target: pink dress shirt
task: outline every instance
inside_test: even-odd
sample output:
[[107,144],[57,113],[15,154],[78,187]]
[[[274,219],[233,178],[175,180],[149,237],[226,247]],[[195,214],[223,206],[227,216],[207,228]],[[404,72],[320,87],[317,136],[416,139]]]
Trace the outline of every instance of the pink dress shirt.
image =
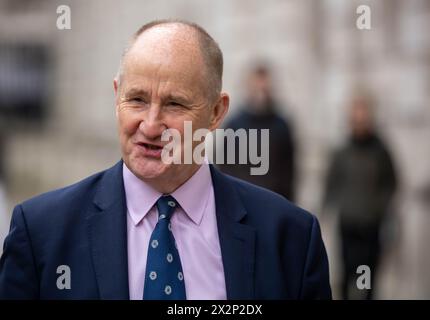
[[[192,177],[171,194],[181,206],[174,213],[171,219],[172,229],[177,245],[184,275],[186,294],[188,300],[202,300],[209,299],[222,300],[226,299],[225,279],[218,234],[216,216],[215,199],[209,165],[205,162]],[[123,175],[127,207],[127,231],[129,292],[131,300],[140,300],[143,296],[148,246],[151,234],[157,222],[158,214],[155,203],[162,194],[157,191],[135,176],[124,163],[123,168]]]

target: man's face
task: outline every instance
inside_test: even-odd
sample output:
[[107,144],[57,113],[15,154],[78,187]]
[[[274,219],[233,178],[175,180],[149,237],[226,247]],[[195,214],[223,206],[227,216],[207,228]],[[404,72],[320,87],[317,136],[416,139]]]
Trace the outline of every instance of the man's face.
[[249,98],[254,108],[258,111],[264,111],[265,108],[267,108],[267,105],[270,100],[271,92],[271,85],[269,75],[263,74],[253,73],[249,78],[248,82],[248,86]]
[[372,129],[372,124],[371,113],[368,105],[366,101],[362,99],[357,99],[352,102],[351,118],[350,119],[352,132],[355,137],[360,138],[366,137],[367,135],[371,133]]
[[[119,133],[123,159],[129,169],[137,176],[143,180],[150,182],[162,179],[173,179],[183,175],[192,175],[195,165],[187,164],[165,164],[161,159],[161,148],[169,142],[161,142],[161,135],[165,129],[178,129],[183,139],[184,127],[184,121],[192,121],[193,131],[200,128],[207,128],[211,130],[218,126],[220,121],[217,117],[216,101],[209,101],[208,97],[207,78],[205,64],[195,40],[191,41],[186,34],[180,37],[167,33],[161,28],[154,27],[141,35],[125,57],[122,76],[119,84],[115,81],[116,107]],[[183,140],[181,147],[183,152]]]

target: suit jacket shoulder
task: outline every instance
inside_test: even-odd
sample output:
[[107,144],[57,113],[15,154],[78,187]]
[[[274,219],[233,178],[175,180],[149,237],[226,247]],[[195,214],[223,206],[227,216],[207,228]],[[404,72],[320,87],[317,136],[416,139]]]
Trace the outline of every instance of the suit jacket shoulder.
[[311,224],[315,217],[307,211],[297,206],[281,195],[264,188],[230,176],[227,176],[230,181],[235,185],[240,197],[249,213],[255,214],[257,219],[269,220],[269,223],[283,221],[287,221],[301,228]]
[[[128,282],[122,280],[127,277],[126,226],[122,176],[122,162],[118,162],[114,167],[91,176],[79,182],[67,187],[42,194],[17,205],[13,211],[10,231],[4,242],[4,248],[0,263],[0,299],[96,299],[102,297],[104,285],[99,286],[100,277],[104,279],[106,273],[116,278],[110,282],[118,288],[109,291],[104,298],[128,299]],[[65,265],[71,272],[71,289],[59,287],[58,280]],[[108,261],[111,257],[117,261],[112,264]],[[118,271],[122,276],[115,275]]]
[[[236,252],[229,257],[233,260],[234,255],[243,259],[242,270],[251,269],[253,276],[253,287],[248,289],[254,297],[261,299],[331,299],[331,293],[327,254],[324,246],[318,221],[314,215],[294,205],[282,196],[268,190],[238,179],[220,173],[214,168],[212,174],[216,198],[218,224],[221,225],[220,236],[221,248],[224,249],[223,255],[229,255],[230,250],[227,245],[223,245],[223,233],[234,228],[238,230],[242,229],[242,234],[229,237],[230,243],[240,237],[241,247],[238,243]],[[224,223],[230,219],[236,222]],[[243,274],[235,276],[246,278]],[[249,277],[246,281],[251,281]]]
[[60,223],[58,227],[62,227],[69,222],[73,222],[74,219],[78,219],[82,212],[79,207],[86,208],[92,201],[95,193],[99,186],[100,181],[109,169],[95,174],[71,185],[66,187],[47,192],[29,199],[18,205],[21,209],[29,226],[36,228],[41,227],[45,228],[47,224],[56,225]]

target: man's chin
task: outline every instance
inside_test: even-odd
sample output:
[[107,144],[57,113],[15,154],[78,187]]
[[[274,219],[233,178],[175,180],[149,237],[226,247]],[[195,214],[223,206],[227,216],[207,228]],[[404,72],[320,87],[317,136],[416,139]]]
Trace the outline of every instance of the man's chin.
[[163,176],[167,172],[169,165],[164,164],[160,159],[151,159],[143,159],[131,164],[131,170],[136,176],[142,180],[151,180],[159,178]]

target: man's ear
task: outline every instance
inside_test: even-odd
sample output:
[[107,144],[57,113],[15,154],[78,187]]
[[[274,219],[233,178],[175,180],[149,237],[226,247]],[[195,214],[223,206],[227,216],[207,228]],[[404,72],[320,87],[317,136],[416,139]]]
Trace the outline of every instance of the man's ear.
[[118,93],[118,79],[116,78],[113,79],[113,84],[115,97],[117,97]]
[[221,124],[224,118],[228,111],[229,107],[229,103],[230,99],[227,93],[221,93],[217,103],[216,104],[212,109],[211,118],[209,128],[212,131],[218,128]]
[[116,78],[114,78],[113,82],[114,92],[115,100],[115,104],[116,116],[118,116],[118,100],[119,88],[118,79]]

